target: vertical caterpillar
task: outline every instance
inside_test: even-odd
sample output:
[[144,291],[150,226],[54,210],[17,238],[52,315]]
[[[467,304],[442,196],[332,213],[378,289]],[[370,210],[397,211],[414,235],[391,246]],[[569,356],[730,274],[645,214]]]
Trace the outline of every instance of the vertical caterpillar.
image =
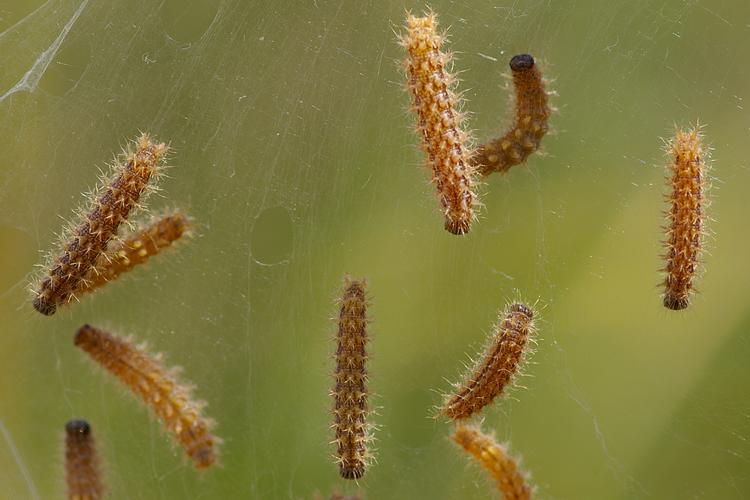
[[533,312],[531,308],[519,303],[512,303],[503,314],[491,337],[483,357],[477,364],[464,383],[457,385],[458,393],[447,397],[441,410],[447,417],[456,420],[468,418],[492,402],[494,398],[500,395],[519,369],[530,334],[533,330]]
[[499,137],[479,146],[473,160],[481,174],[487,175],[493,172],[505,172],[511,167],[522,163],[539,148],[541,141],[549,129],[549,118],[552,111],[548,102],[548,96],[542,76],[532,56],[528,54],[519,54],[511,58],[510,64],[515,92],[515,110],[513,123],[509,130]]
[[98,500],[103,497],[104,491],[95,444],[90,425],[85,420],[70,420],[65,427],[66,434],[65,443],[65,461],[67,496],[68,500]]
[[525,475],[520,471],[515,459],[509,456],[505,447],[497,443],[493,436],[483,434],[479,428],[458,425],[452,437],[454,441],[477,460],[490,474],[495,481],[498,491],[502,493],[505,500],[528,500],[532,498],[532,490],[527,483]]
[[177,369],[166,370],[161,364],[161,355],[150,356],[142,346],[135,346],[127,339],[121,338],[89,325],[84,325],[77,332],[74,343],[107,371],[116,377],[148,406],[162,422],[165,428],[173,434],[175,439],[193,461],[196,469],[204,469],[217,461],[217,447],[222,441],[210,433],[213,422],[203,417],[201,412],[206,403],[192,400],[191,389],[178,383],[176,379]]
[[343,294],[339,304],[337,343],[335,355],[336,366],[334,374],[335,386],[331,394],[334,400],[333,409],[335,436],[334,442],[337,446],[336,459],[341,477],[348,479],[358,479],[362,477],[371,457],[367,447],[372,438],[367,418],[369,413],[366,362],[368,357],[366,347],[368,341],[367,328],[368,323],[367,312],[366,280],[352,280],[348,275],[345,279]]
[[668,197],[671,206],[667,215],[668,225],[666,231],[666,257],[663,304],[667,309],[680,310],[688,307],[694,279],[701,255],[704,214],[706,175],[706,159],[701,143],[701,135],[697,127],[689,131],[677,130],[674,138],[668,145],[668,152],[672,158],[670,166],[671,175],[668,180],[670,191]]
[[87,213],[82,215],[82,220],[72,231],[64,246],[61,254],[54,262],[36,290],[33,305],[36,310],[45,315],[53,315],[59,305],[68,303],[105,250],[109,242],[116,234],[121,223],[126,221],[130,212],[137,204],[142,195],[147,189],[150,180],[157,175],[159,164],[169,149],[165,144],[152,142],[148,134],[142,134],[135,142],[136,147],[134,152],[128,154],[125,164],[116,164],[113,168],[113,175],[99,189]]
[[112,245],[100,258],[95,268],[91,270],[79,292],[83,293],[92,291],[116,279],[122,274],[130,271],[137,266],[143,264],[150,258],[156,255],[171,245],[189,230],[189,221],[187,216],[179,211],[168,215],[153,219],[151,223],[141,228],[125,238],[125,240]]
[[437,20],[434,12],[424,17],[407,16],[407,33],[400,37],[400,44],[408,50],[408,56],[405,62],[409,90],[412,96],[412,110],[417,116],[417,129],[422,139],[422,144],[445,218],[445,229],[453,234],[460,235],[468,233],[474,216],[475,195],[474,190],[476,172],[471,160],[473,152],[470,146],[471,139],[463,127],[463,115],[459,110],[460,106],[459,99],[454,92],[456,81],[449,68],[451,56],[441,50],[444,37],[437,33]]

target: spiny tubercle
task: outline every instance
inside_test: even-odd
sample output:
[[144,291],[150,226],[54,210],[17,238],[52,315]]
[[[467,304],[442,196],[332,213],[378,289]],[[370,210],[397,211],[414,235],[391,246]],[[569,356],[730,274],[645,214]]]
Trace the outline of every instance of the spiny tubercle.
[[51,315],[55,313],[58,306],[73,300],[75,291],[79,289],[84,279],[95,265],[112,238],[116,236],[119,226],[126,221],[132,209],[137,206],[139,200],[147,188],[150,180],[157,175],[157,170],[168,149],[164,143],[154,143],[147,134],[142,134],[135,142],[135,152],[128,154],[126,163],[114,165],[112,177],[99,190],[88,212],[82,217],[82,221],[73,229],[63,248],[61,255],[56,259],[45,277],[38,286],[33,303],[36,310],[45,315]]
[[99,462],[95,443],[89,423],[83,420],[70,420],[65,427],[66,434],[65,441],[65,466],[67,490],[67,499],[72,500],[98,500],[104,496],[104,490]]
[[471,160],[473,154],[470,136],[464,129],[459,99],[453,91],[457,81],[449,71],[450,55],[442,52],[443,36],[437,33],[437,20],[434,12],[423,17],[407,16],[407,33],[401,37],[400,42],[409,52],[405,62],[409,90],[412,96],[412,111],[417,115],[417,128],[422,140],[422,144],[444,215],[446,231],[459,235],[468,233],[474,216],[476,172]]
[[104,369],[116,377],[148,406],[162,422],[165,428],[172,433],[175,439],[183,448],[197,469],[205,469],[217,461],[217,447],[222,441],[210,432],[214,422],[202,416],[202,410],[205,406],[205,402],[192,400],[191,387],[178,383],[176,376],[178,371],[175,367],[169,371],[162,366],[161,355],[150,356],[143,346],[136,346],[128,339],[122,338],[89,325],[85,325],[78,330],[74,343],[85,352]]
[[481,174],[486,175],[495,172],[505,172],[513,166],[523,163],[533,153],[539,149],[541,141],[549,129],[549,118],[552,111],[548,102],[548,96],[542,76],[533,57],[528,54],[520,54],[513,57],[510,62],[515,93],[515,107],[513,125],[502,135],[478,147],[473,160]]
[[529,485],[524,473],[520,470],[516,460],[509,455],[505,447],[497,443],[493,436],[485,434],[477,427],[460,425],[459,423],[453,435],[452,439],[484,467],[490,474],[495,481],[498,491],[502,493],[505,500],[528,500],[532,498],[533,490]]
[[672,174],[668,177],[670,207],[667,216],[665,269],[663,305],[672,310],[680,310],[688,307],[693,288],[693,284],[700,262],[703,239],[703,228],[705,213],[706,155],[701,144],[702,137],[698,128],[688,130],[677,130],[674,139],[668,144],[668,152],[672,158],[669,168]]
[[441,411],[448,417],[454,420],[465,419],[480,411],[502,393],[518,371],[523,358],[530,334],[533,330],[533,312],[530,307],[519,303],[514,303],[509,306],[502,316],[482,357],[464,382],[459,386],[456,394],[447,396]]
[[369,414],[366,362],[368,357],[366,347],[368,340],[367,327],[368,323],[367,312],[366,280],[354,280],[346,276],[343,293],[340,303],[338,322],[337,345],[335,355],[336,364],[334,373],[335,385],[332,394],[334,400],[333,409],[336,451],[336,458],[341,476],[346,479],[358,479],[362,477],[371,458],[367,445],[372,439],[368,422]]
[[122,274],[130,271],[148,260],[170,246],[184,235],[189,229],[190,220],[184,213],[178,211],[161,217],[154,217],[151,222],[125,237],[124,240],[110,245],[106,253],[101,256],[95,268],[91,270],[79,292],[83,293],[92,291],[116,279]]

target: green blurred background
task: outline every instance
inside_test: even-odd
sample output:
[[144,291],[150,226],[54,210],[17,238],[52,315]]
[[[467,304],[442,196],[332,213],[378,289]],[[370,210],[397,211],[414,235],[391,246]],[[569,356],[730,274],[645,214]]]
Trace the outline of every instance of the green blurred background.
[[[72,416],[89,419],[98,437],[111,498],[311,498],[315,491],[356,490],[339,479],[333,464],[329,414],[335,303],[344,273],[368,277],[373,305],[371,381],[377,407],[377,461],[358,486],[371,499],[493,499],[492,484],[448,441],[449,423],[431,418],[433,408],[483,342],[499,308],[516,296],[539,304],[539,346],[520,388],[485,412],[483,428],[510,442],[532,474],[541,498],[750,498],[750,279],[747,195],[750,116],[744,108],[750,77],[750,6],[747,1],[431,1],[443,27],[449,28],[473,129],[484,139],[509,123],[509,103],[504,76],[510,56],[527,51],[542,59],[559,97],[545,156],[533,155],[526,166],[486,180],[480,222],[462,239],[445,233],[414,131],[399,65],[403,52],[395,41],[407,8],[419,12],[426,6],[415,2],[287,2],[226,0],[156,1],[2,0],[0,18],[0,498],[63,498],[62,429]],[[59,231],[107,161],[141,129],[173,144],[172,168],[150,208],[183,207],[199,224],[195,239],[51,318],[32,309],[27,285]],[[222,467],[197,475],[144,408],[72,346],[73,333],[85,321],[138,337],[184,368],[223,436]],[[709,142],[715,151],[706,272],[691,308],[676,314],[662,308],[659,293],[664,164],[661,138],[699,119]]]

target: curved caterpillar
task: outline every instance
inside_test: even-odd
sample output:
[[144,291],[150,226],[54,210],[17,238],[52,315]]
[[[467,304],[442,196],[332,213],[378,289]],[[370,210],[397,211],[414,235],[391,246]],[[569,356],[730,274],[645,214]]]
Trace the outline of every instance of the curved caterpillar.
[[67,499],[72,500],[98,500],[104,497],[104,490],[96,448],[90,425],[85,420],[70,420],[65,427],[65,466],[67,490]]
[[42,314],[51,315],[55,313],[58,307],[71,301],[89,273],[105,251],[110,240],[116,236],[119,226],[126,221],[132,209],[136,207],[140,198],[147,190],[150,180],[157,175],[159,166],[168,150],[164,143],[154,143],[147,134],[142,134],[135,142],[135,151],[128,154],[125,164],[116,164],[113,168],[113,174],[99,189],[87,213],[82,214],[80,223],[72,229],[60,255],[49,268],[47,275],[38,285],[33,302],[34,308]]
[[509,64],[512,72],[513,84],[515,91],[515,108],[513,125],[504,134],[479,146],[473,160],[481,174],[486,175],[495,172],[505,172],[513,166],[523,163],[533,153],[538,150],[542,139],[549,130],[549,118],[552,111],[548,102],[548,96],[542,76],[533,57],[528,54],[520,54],[512,57]]
[[149,407],[182,447],[197,469],[205,469],[217,461],[217,448],[221,441],[210,432],[214,422],[202,417],[202,410],[206,405],[203,401],[193,401],[190,386],[181,385],[176,379],[177,369],[166,370],[162,365],[160,355],[154,356],[149,355],[143,346],[134,346],[130,340],[121,338],[89,325],[84,325],[78,330],[73,343],[84,351],[103,368],[117,378]]
[[489,473],[495,481],[498,491],[502,493],[505,500],[528,500],[532,498],[533,490],[527,483],[526,475],[520,470],[516,460],[509,455],[505,447],[497,443],[493,436],[485,434],[477,427],[458,425],[452,437],[454,441],[477,460]]
[[504,313],[492,336],[483,356],[465,382],[457,386],[459,390],[453,395],[447,397],[441,410],[443,414],[454,420],[465,419],[478,412],[500,395],[516,374],[523,357],[530,334],[533,330],[533,320],[534,314],[531,308],[519,303],[512,303]]
[[407,86],[412,96],[412,110],[417,116],[417,130],[422,139],[422,145],[443,212],[445,229],[453,234],[460,235],[468,233],[474,217],[476,171],[471,160],[473,153],[470,136],[464,129],[459,97],[454,92],[456,79],[449,69],[451,56],[441,50],[444,37],[437,33],[437,20],[434,12],[424,17],[407,16],[407,33],[400,38],[400,44],[408,50],[408,56],[404,64],[408,78]]

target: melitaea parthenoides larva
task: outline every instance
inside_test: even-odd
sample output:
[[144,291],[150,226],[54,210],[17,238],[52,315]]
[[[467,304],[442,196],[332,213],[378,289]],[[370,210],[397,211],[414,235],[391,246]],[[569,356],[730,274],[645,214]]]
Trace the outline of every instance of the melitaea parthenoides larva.
[[456,384],[456,393],[447,395],[440,412],[454,420],[466,419],[477,413],[499,396],[512,381],[518,372],[527,350],[527,345],[534,330],[533,322],[534,314],[529,306],[519,303],[512,303],[501,315],[484,352],[464,381]]
[[667,309],[680,310],[688,307],[694,286],[694,282],[700,262],[705,230],[704,225],[705,221],[707,177],[707,152],[702,145],[702,137],[699,127],[688,130],[676,130],[675,137],[667,144],[667,152],[670,157],[668,180],[669,192],[667,196],[670,206],[667,214],[665,268],[663,304]]
[[368,447],[372,439],[368,417],[370,410],[368,402],[368,374],[366,368],[367,359],[368,327],[366,284],[365,280],[354,280],[347,276],[345,280],[343,293],[339,303],[338,326],[335,355],[334,388],[331,392],[333,399],[333,413],[334,421],[331,427],[335,430],[336,459],[341,477],[348,479],[358,479],[362,477],[372,457]]
[[45,276],[35,289],[33,304],[36,310],[45,315],[54,315],[58,306],[66,304],[75,298],[75,293],[82,285],[86,277],[95,266],[111,239],[115,238],[121,223],[126,222],[132,210],[138,206],[138,202],[151,187],[149,182],[159,175],[160,166],[168,150],[165,144],[152,141],[148,134],[142,134],[135,142],[133,150],[124,154],[124,160],[117,159],[112,167],[112,174],[102,181],[96,192],[92,194],[87,208],[80,210],[80,222],[70,228],[62,238],[62,251],[52,262]]
[[98,500],[104,497],[104,491],[101,470],[91,427],[88,422],[81,420],[70,420],[65,427],[65,471],[67,490],[67,499],[72,500]]
[[451,55],[442,51],[444,36],[437,31],[437,20],[434,12],[422,17],[407,15],[406,32],[400,38],[400,43],[409,52],[404,64],[407,75],[407,86],[412,98],[411,108],[417,119],[417,129],[437,193],[444,216],[444,228],[451,233],[459,235],[468,233],[475,214],[476,195],[474,191],[476,171],[471,160],[473,153],[471,138],[463,125],[464,119],[459,98],[454,91],[457,81],[451,70]]
[[452,437],[453,441],[468,453],[481,465],[486,469],[494,480],[498,491],[502,494],[505,500],[528,500],[532,498],[533,490],[529,485],[527,475],[521,470],[517,461],[509,455],[505,446],[497,443],[494,437],[483,433],[479,427],[458,424]]
[[136,346],[129,338],[122,338],[89,325],[85,325],[78,330],[74,341],[75,345],[84,351],[105,370],[117,378],[149,407],[184,450],[197,469],[205,469],[217,461],[217,447],[222,441],[211,433],[213,422],[202,415],[202,409],[206,406],[205,402],[193,400],[191,386],[182,384],[177,381],[178,368],[167,369],[163,366],[160,354],[152,355],[147,352],[145,346]]
[[534,58],[528,54],[521,54],[511,57],[510,64],[515,95],[515,107],[512,126],[500,136],[479,146],[473,159],[480,172],[485,175],[495,172],[505,172],[513,166],[523,163],[533,153],[539,149],[541,141],[549,129],[549,118],[552,112],[548,95],[542,75]]
[[153,216],[148,224],[143,224],[137,229],[120,240],[112,240],[109,245],[107,251],[101,255],[95,266],[88,274],[81,287],[75,291],[79,294],[90,292],[115,280],[120,276],[147,262],[150,258],[170,247],[184,235],[189,233],[190,225],[190,220],[187,215],[179,211],[175,211],[166,215]]

